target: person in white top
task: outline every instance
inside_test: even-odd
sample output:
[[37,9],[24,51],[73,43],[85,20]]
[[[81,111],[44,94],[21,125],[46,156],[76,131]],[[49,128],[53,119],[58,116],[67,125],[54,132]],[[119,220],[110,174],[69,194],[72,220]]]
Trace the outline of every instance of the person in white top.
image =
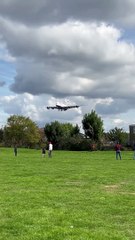
[[49,150],[48,148],[49,152],[48,150],[48,156],[51,157],[52,157],[52,154],[53,146],[51,142],[49,142]]

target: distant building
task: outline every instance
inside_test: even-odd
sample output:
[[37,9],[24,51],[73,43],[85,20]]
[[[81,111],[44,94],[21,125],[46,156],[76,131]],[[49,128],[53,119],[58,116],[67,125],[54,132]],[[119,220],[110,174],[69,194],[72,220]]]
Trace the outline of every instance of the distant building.
[[130,145],[133,145],[135,142],[135,124],[131,124],[133,125],[129,125],[129,137]]

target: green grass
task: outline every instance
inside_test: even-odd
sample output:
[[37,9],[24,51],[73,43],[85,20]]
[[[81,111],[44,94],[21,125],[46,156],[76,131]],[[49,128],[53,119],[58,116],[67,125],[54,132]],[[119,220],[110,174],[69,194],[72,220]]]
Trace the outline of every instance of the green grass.
[[132,159],[133,152],[122,152],[123,161],[115,160],[115,152],[76,152],[54,151],[51,159],[46,155],[43,159],[40,150],[33,150],[19,149],[17,158],[13,155],[13,149],[6,149],[2,148],[0,151],[0,240],[84,240],[135,240],[135,160]]

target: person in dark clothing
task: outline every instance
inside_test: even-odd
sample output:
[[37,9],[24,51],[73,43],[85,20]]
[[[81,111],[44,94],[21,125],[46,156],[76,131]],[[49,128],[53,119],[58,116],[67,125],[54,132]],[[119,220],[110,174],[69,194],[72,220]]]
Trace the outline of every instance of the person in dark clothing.
[[115,146],[116,155],[116,159],[117,161],[119,157],[120,161],[122,159],[121,154],[121,146],[118,141],[117,144]]
[[135,161],[135,142],[133,145],[133,158]]
[[45,147],[43,147],[42,150],[42,157],[45,157],[46,151]]
[[14,149],[14,155],[17,156],[17,146],[15,144]]

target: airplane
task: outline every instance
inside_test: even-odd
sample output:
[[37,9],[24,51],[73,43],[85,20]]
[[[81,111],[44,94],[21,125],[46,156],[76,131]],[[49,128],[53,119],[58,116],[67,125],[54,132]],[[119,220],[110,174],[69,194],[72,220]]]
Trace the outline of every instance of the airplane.
[[47,109],[56,109],[61,111],[65,111],[72,108],[79,108],[79,106],[78,105],[64,106],[63,106],[56,104],[56,106],[47,106]]

